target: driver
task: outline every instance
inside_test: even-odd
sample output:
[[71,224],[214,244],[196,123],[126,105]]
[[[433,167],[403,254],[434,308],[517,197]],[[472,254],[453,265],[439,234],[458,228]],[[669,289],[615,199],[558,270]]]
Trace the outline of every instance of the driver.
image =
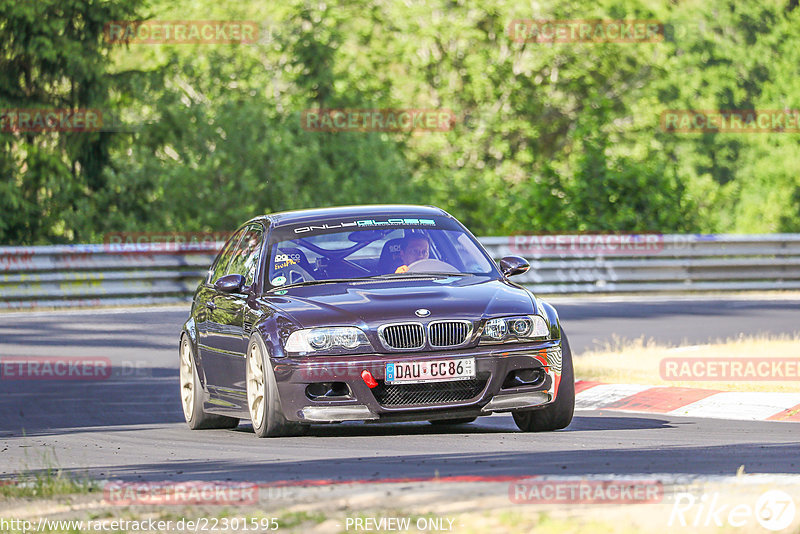
[[430,252],[430,246],[426,237],[418,235],[414,235],[404,239],[401,244],[400,257],[404,264],[396,269],[395,273],[403,273],[408,271],[410,265],[418,261],[428,259]]

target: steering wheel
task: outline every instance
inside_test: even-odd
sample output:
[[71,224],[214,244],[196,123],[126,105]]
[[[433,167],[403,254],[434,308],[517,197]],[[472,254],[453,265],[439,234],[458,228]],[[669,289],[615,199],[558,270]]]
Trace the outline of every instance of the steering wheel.
[[457,273],[460,271],[450,264],[437,259],[423,259],[411,263],[408,267],[408,272],[434,272]]

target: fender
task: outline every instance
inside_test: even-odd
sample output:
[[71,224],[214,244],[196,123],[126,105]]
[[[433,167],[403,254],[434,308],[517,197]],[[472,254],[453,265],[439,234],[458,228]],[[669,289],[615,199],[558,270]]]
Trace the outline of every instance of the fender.
[[183,333],[187,334],[194,348],[197,349],[197,335],[194,317],[190,317],[184,324],[182,328]]
[[180,350],[180,343],[182,342],[183,334],[187,336],[192,347],[194,358],[199,380],[202,387],[204,396],[208,396],[208,392],[206,388],[206,380],[199,351],[197,333],[195,321],[193,317],[190,317],[184,324],[182,327],[182,334],[179,339],[179,352]]
[[561,327],[557,311],[550,303],[538,298],[536,300],[537,305],[543,311],[550,326],[550,333],[551,339],[561,340]]

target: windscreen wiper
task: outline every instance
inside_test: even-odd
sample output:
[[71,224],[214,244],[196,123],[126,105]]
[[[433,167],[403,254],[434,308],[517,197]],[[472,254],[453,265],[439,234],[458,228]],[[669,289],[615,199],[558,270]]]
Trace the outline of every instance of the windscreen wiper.
[[404,273],[392,273],[370,277],[371,278],[385,278],[389,279],[394,278],[418,278],[439,277],[445,277],[456,276],[458,277],[471,276],[473,273],[463,273],[457,272],[453,273],[439,272],[413,272],[415,273],[406,272]]
[[270,291],[277,289],[283,289],[291,287],[295,287],[316,285],[332,283],[339,283],[370,279],[375,277],[368,276],[368,277],[340,278],[323,279],[317,280],[312,280],[283,285],[274,287]]
[[439,272],[419,273],[391,273],[387,274],[348,278],[337,278],[316,280],[312,280],[277,286],[269,290],[270,291],[292,287],[296,287],[336,283],[345,283],[357,281],[404,278],[420,278],[443,277],[457,276],[458,277],[472,276],[472,273],[443,273]]

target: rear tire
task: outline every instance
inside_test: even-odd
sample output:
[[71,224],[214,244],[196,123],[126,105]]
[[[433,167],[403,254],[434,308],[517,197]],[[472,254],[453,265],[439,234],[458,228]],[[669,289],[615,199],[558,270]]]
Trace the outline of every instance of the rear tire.
[[251,340],[248,347],[246,366],[247,401],[254,432],[258,438],[293,436],[302,435],[307,431],[308,425],[288,421],[283,414],[277,386],[268,351],[262,339],[257,334]]
[[525,410],[520,410],[512,412],[514,420],[520,430],[527,432],[553,431],[565,428],[571,423],[574,414],[575,396],[575,389],[574,374],[571,350],[566,336],[562,330],[561,334],[562,344],[562,375],[556,399],[553,403],[541,409]]
[[435,420],[430,420],[429,423],[436,426],[441,426],[458,425],[471,423],[475,421],[478,417],[464,417],[462,418],[449,419]]
[[195,360],[193,348],[188,336],[184,335],[181,340],[180,351],[180,378],[181,402],[185,419],[190,429],[194,430],[207,429],[226,429],[237,428],[240,419],[225,416],[209,414],[204,411],[203,406],[202,387],[200,383]]

